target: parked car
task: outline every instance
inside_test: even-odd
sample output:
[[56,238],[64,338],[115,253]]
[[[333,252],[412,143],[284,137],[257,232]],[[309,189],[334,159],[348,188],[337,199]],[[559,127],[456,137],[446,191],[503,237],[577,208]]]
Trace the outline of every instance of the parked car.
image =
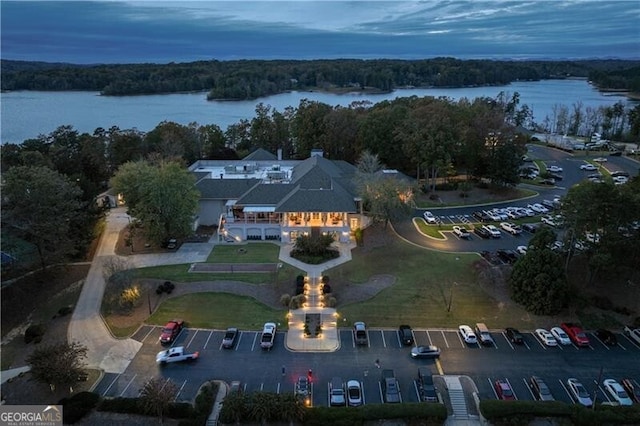
[[539,226],[539,224],[531,223],[526,223],[522,225],[522,229],[530,233],[535,233],[537,230]]
[[491,217],[490,219],[489,215],[482,211],[476,211],[472,213],[472,216],[481,222],[486,222],[491,220]]
[[623,171],[614,171],[610,173],[611,177],[624,177],[629,178],[630,176],[631,175],[627,172]]
[[466,325],[460,325],[459,328],[459,332],[461,335],[464,341],[469,344],[477,344],[477,338],[470,326]]
[[355,380],[348,380],[347,385],[347,398],[349,406],[359,406],[363,404],[362,397],[362,387],[359,381]]
[[312,402],[312,393],[310,384],[308,376],[299,376],[295,386],[295,394],[298,399],[306,406],[311,406]]
[[516,247],[516,252],[522,256],[526,255],[527,251],[528,251],[528,247],[523,245]]
[[425,211],[423,214],[423,216],[425,220],[428,224],[437,224],[438,222],[437,218],[429,211]]
[[576,402],[586,407],[590,407],[594,404],[589,393],[583,385],[575,378],[569,378],[567,381],[567,386],[571,394],[575,398]]
[[622,386],[614,379],[607,379],[603,381],[603,386],[612,397],[619,405],[623,405],[628,406],[633,405],[633,402]]
[[631,326],[625,326],[623,330],[624,335],[626,336],[637,344],[640,344],[640,328],[634,328]]
[[517,225],[509,222],[502,222],[501,224],[500,222],[500,227],[507,232],[513,235],[517,235],[522,233],[522,229]]
[[398,334],[401,342],[404,345],[409,346],[407,345],[412,345],[414,341],[414,339],[411,327],[408,325],[400,325],[398,330]]
[[607,158],[601,157],[596,157],[598,158],[594,158],[592,161],[600,163],[603,163],[608,161]]
[[522,335],[517,329],[510,327],[505,328],[505,333],[507,338],[511,343],[518,344],[523,344],[524,340]]
[[166,324],[163,328],[159,339],[162,344],[169,344],[173,343],[176,338],[184,327],[184,321],[175,319],[168,322]]
[[364,322],[355,322],[353,327],[354,333],[354,337],[356,345],[368,345],[368,337],[366,329],[366,326]]
[[541,340],[543,344],[550,347],[557,346],[557,341],[550,332],[544,329],[539,328],[539,329],[534,330],[537,337]]
[[612,332],[608,330],[604,329],[597,329],[594,334],[597,338],[605,344],[609,346],[617,346],[617,339],[616,335]]
[[422,401],[429,402],[438,402],[438,397],[431,370],[427,367],[418,367],[418,378],[416,382],[420,395]]
[[342,406],[346,405],[345,391],[344,387],[344,383],[341,378],[337,377],[333,377],[329,384],[330,406]]
[[157,353],[156,358],[157,364],[164,365],[168,363],[191,361],[198,359],[199,355],[199,352],[187,353],[184,347],[180,346],[170,348]]
[[518,255],[516,251],[508,249],[500,249],[496,251],[496,252],[498,256],[502,261],[506,263],[511,264],[515,263],[518,259]]
[[598,168],[594,165],[590,163],[586,163],[588,164],[582,164],[580,167],[581,170],[588,171],[596,171],[597,169]]
[[395,377],[394,371],[390,369],[384,369],[381,373],[381,388],[383,396],[383,401],[386,403],[402,403],[401,399],[399,387],[397,379]]
[[542,200],[541,204],[549,209],[553,209],[557,208],[557,205],[551,200],[543,199],[545,200]]
[[582,347],[586,347],[590,345],[590,342],[586,334],[583,330],[579,325],[574,323],[567,322],[565,323],[561,323],[560,327],[565,331],[573,343],[578,346]]
[[568,335],[564,332],[562,328],[558,327],[553,327],[550,331],[553,336],[558,342],[559,343],[563,345],[570,345],[571,341]]
[[501,233],[499,229],[493,225],[483,225],[483,227],[482,228],[490,234],[492,238],[499,238],[501,237]]
[[231,327],[226,330],[226,331],[222,341],[222,347],[228,349],[233,347],[237,338],[238,334],[238,328]]
[[529,380],[529,385],[532,390],[532,392],[536,398],[541,401],[553,401],[554,399],[547,385],[540,377],[536,376],[531,376]]
[[440,349],[435,346],[424,346],[420,345],[411,349],[411,357],[415,359],[428,358],[438,358],[440,355]]
[[556,182],[553,178],[547,178],[539,181],[540,184],[545,185],[554,186]]
[[516,399],[510,384],[507,380],[496,380],[494,384],[495,389],[498,399],[505,400],[514,400]]
[[491,238],[491,234],[486,230],[485,231],[484,227],[476,227],[473,232],[480,237],[484,239],[488,239]]
[[640,403],[640,385],[635,379],[626,378],[621,381],[622,386],[630,397],[632,399],[637,403]]
[[471,236],[469,232],[463,227],[459,226],[455,225],[457,226],[453,226],[453,233],[457,236],[462,239],[469,239]]
[[547,171],[550,172],[556,173],[559,172],[563,172],[563,168],[558,166],[552,165],[547,167]]
[[541,222],[547,225],[554,227],[558,226],[557,225],[552,216],[545,216],[541,217]]
[[529,204],[527,207],[537,213],[540,213],[545,214],[549,212],[549,210],[541,204],[539,203],[535,203],[533,204]]
[[548,172],[547,177],[553,179],[557,182],[557,181],[561,181],[563,178],[563,176],[557,173],[549,173]]

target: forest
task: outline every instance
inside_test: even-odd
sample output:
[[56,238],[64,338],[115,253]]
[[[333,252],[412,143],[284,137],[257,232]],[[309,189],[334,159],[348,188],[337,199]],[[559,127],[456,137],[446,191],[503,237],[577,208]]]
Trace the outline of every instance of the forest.
[[568,78],[588,78],[602,90],[616,90],[640,93],[640,61],[606,60],[560,61],[519,61],[463,60],[452,58],[435,58],[420,60],[395,60],[389,59],[367,60],[344,59],[332,60],[272,60],[202,61],[186,63],[150,64],[83,65],[5,60],[1,61],[2,82],[0,87],[3,91],[16,90],[69,91],[75,90],[97,91],[106,96],[115,96],[202,91],[208,92],[207,99],[239,100],[253,99],[292,90],[367,90],[390,91],[397,88],[416,87],[469,87],[507,84],[514,81]]

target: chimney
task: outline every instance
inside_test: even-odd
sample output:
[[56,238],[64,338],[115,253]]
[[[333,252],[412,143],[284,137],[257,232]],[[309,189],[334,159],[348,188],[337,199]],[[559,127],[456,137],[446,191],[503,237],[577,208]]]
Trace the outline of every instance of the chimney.
[[282,150],[283,149],[279,148],[277,150],[277,160],[280,161],[282,160]]

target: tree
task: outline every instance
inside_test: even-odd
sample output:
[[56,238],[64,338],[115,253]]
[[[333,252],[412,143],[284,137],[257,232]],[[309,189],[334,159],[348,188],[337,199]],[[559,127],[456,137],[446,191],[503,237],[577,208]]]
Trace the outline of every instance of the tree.
[[175,162],[161,162],[155,166],[145,162],[125,163],[112,179],[112,185],[117,192],[122,193],[129,208],[129,213],[143,224],[146,236],[151,240],[158,243],[170,238],[181,238],[191,234],[193,220],[197,210],[199,194],[195,186],[195,181],[192,174]]
[[5,181],[2,200],[3,221],[10,226],[20,235],[36,247],[42,269],[48,265],[66,259],[75,252],[74,242],[71,236],[72,227],[82,217],[80,197],[82,192],[76,184],[72,183],[64,176],[46,167],[39,167],[19,166],[11,169],[4,174]]
[[76,342],[70,343],[65,342],[51,345],[36,349],[26,360],[31,368],[30,371],[33,379],[50,385],[53,391],[56,386],[70,386],[77,382],[84,373],[83,369],[85,365],[84,358],[86,358],[87,348],[79,343]]
[[146,382],[140,392],[140,403],[145,411],[148,413],[157,415],[160,423],[163,424],[163,420],[164,414],[170,405],[176,398],[178,390],[178,386],[169,379],[157,378],[152,378]]
[[537,315],[550,315],[558,313],[566,304],[568,288],[561,257],[548,247],[555,241],[555,234],[550,228],[544,227],[539,230],[531,241],[532,248],[528,250],[527,254],[514,265],[509,281],[514,301],[524,306],[528,311]]

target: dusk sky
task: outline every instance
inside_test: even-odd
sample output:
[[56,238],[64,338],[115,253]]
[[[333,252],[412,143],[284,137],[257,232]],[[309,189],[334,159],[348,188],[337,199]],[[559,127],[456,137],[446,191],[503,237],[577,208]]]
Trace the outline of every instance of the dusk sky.
[[155,0],[134,2],[112,1],[82,2],[58,2],[1,1],[1,58],[6,59],[78,63],[185,62],[198,60],[263,59],[370,58],[418,59],[445,56],[463,58],[521,59],[608,58],[640,59],[640,1],[554,1],[468,1],[378,2],[298,1],[292,2],[256,1],[215,2],[211,1],[173,2]]

